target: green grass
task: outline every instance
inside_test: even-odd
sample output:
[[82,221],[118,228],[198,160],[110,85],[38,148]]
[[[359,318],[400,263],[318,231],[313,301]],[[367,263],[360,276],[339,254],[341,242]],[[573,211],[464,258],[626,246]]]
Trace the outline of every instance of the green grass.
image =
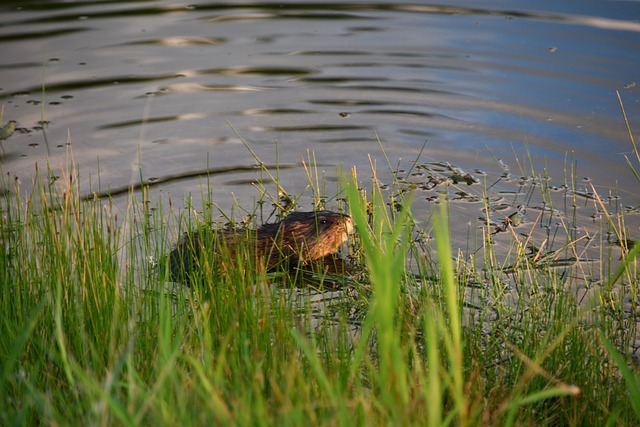
[[[187,224],[211,222],[218,212],[206,188],[198,215],[183,218],[160,201],[156,206],[146,199],[146,191],[131,195],[125,212],[117,210],[108,198],[83,199],[74,183],[80,182],[73,167],[58,172],[59,178],[51,170],[38,176],[30,193],[14,188],[2,201],[0,292],[0,425],[495,425],[636,425],[640,422],[638,369],[630,363],[629,351],[637,336],[637,313],[623,310],[625,297],[637,308],[639,245],[620,248],[622,261],[603,243],[599,269],[579,258],[560,268],[577,247],[569,226],[561,228],[553,251],[545,252],[533,233],[520,233],[508,225],[509,245],[501,247],[491,225],[482,225],[468,236],[470,251],[452,251],[450,240],[450,184],[442,183],[439,207],[422,220],[411,213],[416,187],[395,172],[391,187],[380,185],[373,165],[373,180],[365,186],[354,173],[344,177],[331,198],[310,156],[306,171],[315,206],[348,207],[358,231],[349,249],[354,273],[347,279],[321,272],[266,272],[241,255],[234,262],[239,267],[219,273],[220,254],[208,254],[207,259],[219,261],[199,270],[192,287],[169,284],[161,261]],[[303,195],[285,197],[285,183],[279,182],[276,196],[260,185],[260,203],[235,212],[250,225],[271,212],[262,212],[271,203],[290,210]],[[602,226],[624,243],[629,238],[623,219],[602,202]],[[581,277],[604,274],[580,293]],[[486,184],[477,196],[488,209],[490,196]],[[263,170],[265,181],[278,180],[277,171]],[[335,292],[323,302],[312,301],[321,292]],[[540,185],[541,198],[552,197],[548,186]],[[530,219],[521,226],[534,228],[541,220]]]

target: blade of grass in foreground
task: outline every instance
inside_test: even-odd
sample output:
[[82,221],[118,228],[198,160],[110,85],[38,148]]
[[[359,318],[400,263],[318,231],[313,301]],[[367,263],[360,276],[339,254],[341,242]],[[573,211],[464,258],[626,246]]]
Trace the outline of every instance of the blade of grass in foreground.
[[600,334],[603,343],[611,357],[614,359],[626,383],[629,395],[628,397],[636,417],[636,421],[640,424],[640,376],[639,376],[628,368],[626,362],[622,356],[615,348],[611,342],[607,340],[602,331]]
[[[15,369],[15,364],[24,348],[30,335],[31,335],[46,304],[47,300],[42,300],[34,310],[15,341],[14,342],[8,357],[3,362],[2,377],[0,377],[0,390],[4,390],[5,384],[10,378],[11,371]],[[2,320],[5,322],[8,320],[4,319]]]
[[[438,264],[440,268],[440,280],[444,290],[447,313],[445,317],[449,326],[441,325],[442,337],[447,345],[447,351],[449,371],[452,382],[452,395],[461,425],[467,425],[467,410],[468,406],[464,395],[463,354],[461,331],[461,313],[459,309],[457,284],[454,273],[450,241],[446,203],[443,200],[440,204],[440,210],[435,219],[434,229],[438,254]],[[434,341],[433,337],[428,341]]]
[[396,417],[400,417],[399,409],[406,407],[409,397],[409,391],[407,375],[407,367],[399,337],[397,321],[398,315],[398,303],[404,271],[406,249],[408,245],[407,221],[409,213],[407,204],[403,208],[395,224],[392,227],[379,187],[374,188],[371,198],[372,215],[371,226],[367,221],[367,203],[358,190],[355,176],[346,185],[347,195],[353,219],[364,247],[367,265],[374,291],[373,300],[365,323],[371,322],[375,325],[378,341],[379,375],[377,379],[382,402]]
[[438,343],[439,343],[435,319],[437,311],[433,303],[431,309],[425,311],[423,324],[425,329],[425,344],[427,351],[427,361],[429,367],[427,377],[428,384],[425,391],[425,399],[429,405],[428,418],[428,426],[437,426],[442,425],[443,402],[442,383],[440,379],[440,371],[438,367],[440,366],[440,353]]

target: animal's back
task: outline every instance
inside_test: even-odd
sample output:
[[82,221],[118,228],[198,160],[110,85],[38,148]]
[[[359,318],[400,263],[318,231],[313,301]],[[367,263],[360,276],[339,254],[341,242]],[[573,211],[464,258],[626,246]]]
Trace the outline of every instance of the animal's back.
[[[255,262],[270,269],[274,268],[283,260],[295,263],[305,263],[335,253],[346,240],[353,229],[351,218],[347,215],[330,211],[312,211],[310,212],[292,212],[280,222],[263,224],[255,230],[238,230],[200,229],[190,233],[186,233],[169,255],[168,259],[170,273],[173,280],[188,281],[189,276],[204,262],[213,262],[222,260],[202,260],[202,253],[229,254],[227,261],[234,259],[238,251],[243,251],[254,258]],[[203,248],[212,248],[205,252]]]

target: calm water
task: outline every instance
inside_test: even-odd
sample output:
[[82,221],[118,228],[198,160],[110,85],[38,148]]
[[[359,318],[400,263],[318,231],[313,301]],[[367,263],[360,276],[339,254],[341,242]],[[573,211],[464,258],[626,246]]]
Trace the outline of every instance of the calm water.
[[[527,151],[538,175],[545,171],[556,186],[565,183],[572,169],[579,185],[594,183],[601,195],[617,189],[622,204],[637,208],[640,190],[623,157],[632,151],[617,97],[619,91],[636,137],[640,132],[640,3],[631,1],[452,2],[449,6],[392,2],[344,3],[301,3],[174,1],[105,1],[4,1],[0,7],[0,105],[4,105],[4,120],[18,120],[18,131],[2,144],[2,171],[28,185],[37,164],[58,167],[71,154],[80,167],[84,191],[119,191],[143,180],[153,184],[151,197],[179,200],[192,193],[198,206],[201,185],[208,169],[215,200],[226,211],[236,199],[248,209],[257,198],[255,160],[236,135],[243,137],[266,164],[281,163],[280,179],[288,192],[299,195],[309,183],[301,161],[314,156],[331,187],[339,169],[356,168],[364,183],[371,179],[368,154],[389,172],[374,133],[378,134],[392,163],[407,167],[427,141],[420,162],[447,162],[479,178],[499,176],[507,166],[516,177],[529,170]],[[310,208],[309,200],[302,200],[302,209]],[[40,126],[46,120],[46,141]],[[479,213],[479,203],[470,215]]]

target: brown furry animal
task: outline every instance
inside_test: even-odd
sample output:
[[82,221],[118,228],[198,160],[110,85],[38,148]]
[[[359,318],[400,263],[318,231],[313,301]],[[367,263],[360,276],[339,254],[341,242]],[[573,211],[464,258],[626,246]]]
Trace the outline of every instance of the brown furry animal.
[[171,278],[180,281],[188,281],[189,275],[205,260],[201,260],[202,248],[211,245],[216,248],[216,253],[228,253],[228,259],[233,259],[239,251],[243,251],[247,254],[255,256],[255,261],[271,270],[286,260],[291,265],[317,260],[336,252],[353,230],[352,219],[347,215],[324,210],[308,212],[293,212],[280,222],[264,224],[253,231],[241,230],[202,230],[186,233],[184,237],[170,253],[168,259]]

